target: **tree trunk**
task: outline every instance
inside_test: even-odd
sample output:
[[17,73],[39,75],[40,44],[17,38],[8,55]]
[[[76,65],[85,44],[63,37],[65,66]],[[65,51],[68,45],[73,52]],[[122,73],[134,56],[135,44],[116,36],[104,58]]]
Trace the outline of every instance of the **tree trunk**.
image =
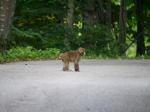
[[74,12],[74,0],[68,0],[68,9],[67,22],[69,27],[72,28],[73,26]]
[[105,24],[105,8],[104,1],[102,0],[97,0],[96,3],[97,1],[97,5],[96,10],[98,14],[98,22],[101,24]]
[[64,42],[66,49],[64,50],[70,50],[70,42],[72,35],[73,26],[74,18],[74,0],[68,0],[68,6],[67,19],[67,24],[68,30],[67,28],[65,37]]
[[5,54],[6,46],[6,42],[7,40],[10,27],[12,18],[14,14],[15,8],[15,6],[16,0],[0,0],[0,52],[3,54]]
[[120,49],[120,55],[124,55],[125,48],[126,34],[126,0],[122,0],[120,1],[121,3],[120,8],[119,21],[120,31],[118,40]]
[[98,14],[97,9],[98,5],[96,8],[97,3],[96,5],[96,0],[88,0],[87,2],[87,6],[85,10],[85,15],[84,19],[86,24],[89,25],[97,24],[98,22]]
[[107,0],[106,5],[106,24],[110,32],[111,30],[111,0]]
[[137,46],[136,55],[139,56],[144,55],[145,54],[145,50],[144,37],[144,27],[143,12],[143,0],[136,0],[135,5],[136,3],[136,8],[137,22],[137,38],[136,36],[137,42]]

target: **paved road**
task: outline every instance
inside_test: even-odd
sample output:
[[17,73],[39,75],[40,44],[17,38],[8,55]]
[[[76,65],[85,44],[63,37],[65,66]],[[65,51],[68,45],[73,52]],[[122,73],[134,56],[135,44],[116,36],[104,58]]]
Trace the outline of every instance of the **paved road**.
[[[81,63],[81,72],[73,72],[75,71],[63,72],[62,69],[62,65],[61,61],[44,61],[26,62],[22,62],[12,63],[0,65],[0,112],[150,112],[150,61],[147,60],[143,61],[131,60],[133,61],[117,61],[113,60],[107,61],[99,60],[101,61],[92,60],[88,61],[84,59]],[[74,66],[71,66],[72,71]]]

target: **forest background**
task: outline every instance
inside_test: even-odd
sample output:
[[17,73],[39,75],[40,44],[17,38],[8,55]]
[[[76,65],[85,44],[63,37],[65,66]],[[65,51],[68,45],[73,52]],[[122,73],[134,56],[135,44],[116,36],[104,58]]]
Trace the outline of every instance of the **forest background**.
[[25,60],[44,59],[55,59],[62,52],[70,50],[75,50],[83,46],[86,50],[86,54],[85,58],[97,58],[102,59],[111,58],[142,58],[149,59],[150,57],[150,4],[149,0],[1,0],[0,3],[0,62],[11,61]]

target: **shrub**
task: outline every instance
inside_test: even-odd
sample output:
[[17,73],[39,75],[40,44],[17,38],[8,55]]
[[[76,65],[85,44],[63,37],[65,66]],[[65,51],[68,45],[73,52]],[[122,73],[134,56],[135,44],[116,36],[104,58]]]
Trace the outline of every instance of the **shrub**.
[[60,51],[60,50],[55,48],[51,48],[44,50],[39,50],[32,48],[34,47],[29,46],[27,47],[18,47],[10,49],[7,51],[6,60],[9,61],[13,61],[24,60],[28,60],[43,59],[54,59],[59,55]]

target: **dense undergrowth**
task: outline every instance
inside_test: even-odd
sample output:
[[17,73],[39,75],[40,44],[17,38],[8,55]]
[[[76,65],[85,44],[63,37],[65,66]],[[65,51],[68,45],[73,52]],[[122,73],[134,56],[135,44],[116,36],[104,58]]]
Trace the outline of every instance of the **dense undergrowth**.
[[42,60],[49,59],[54,59],[60,54],[60,50],[55,48],[51,48],[43,50],[39,50],[32,48],[34,47],[29,46],[27,47],[20,47],[12,48],[6,51],[6,53],[3,57],[1,53],[0,57],[0,61],[1,63],[6,62],[20,61],[33,60],[40,60],[44,59]]
[[[57,59],[57,58],[62,51],[60,49],[54,48],[50,48],[43,50],[38,50],[30,46],[26,47],[18,47],[12,48],[8,50],[7,50],[5,55],[0,54],[0,63],[5,63],[10,62],[21,61],[38,60],[49,60],[47,59],[53,60]],[[150,59],[150,56],[148,55],[143,56],[139,57],[130,57],[124,56],[126,57],[120,57],[116,55],[110,55],[109,53],[105,54],[98,55],[91,51],[87,51],[89,50],[85,51],[87,52],[85,56],[82,58],[87,59]]]

